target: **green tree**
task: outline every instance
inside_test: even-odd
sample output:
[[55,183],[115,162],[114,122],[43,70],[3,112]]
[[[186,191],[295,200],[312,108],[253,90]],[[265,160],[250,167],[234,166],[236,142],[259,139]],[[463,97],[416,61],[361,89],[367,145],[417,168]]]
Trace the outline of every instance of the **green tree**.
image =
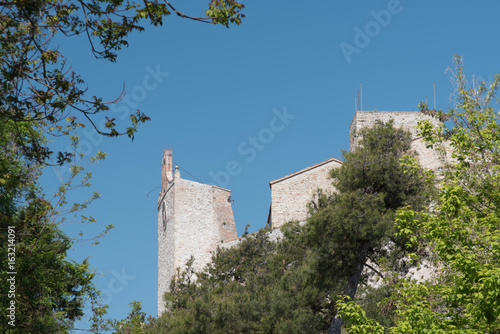
[[[85,300],[91,300],[97,313],[102,312],[98,300],[98,292],[92,282],[94,274],[90,271],[87,262],[79,263],[65,259],[67,252],[71,245],[71,240],[58,229],[59,219],[55,219],[59,206],[66,196],[62,193],[58,195],[59,204],[54,207],[50,202],[44,199],[36,180],[41,170],[23,155],[17,146],[18,137],[14,137],[11,128],[15,126],[18,132],[26,133],[31,136],[38,135],[37,140],[43,141],[43,134],[33,131],[30,124],[7,120],[0,124],[1,131],[0,142],[0,218],[1,240],[0,255],[3,260],[0,270],[0,278],[3,283],[0,301],[1,309],[8,310],[7,317],[3,317],[0,324],[0,331],[7,333],[45,333],[68,332],[74,321],[83,315],[82,311]],[[60,191],[66,191],[71,184],[61,185]],[[81,207],[77,205],[70,211],[75,214]],[[73,171],[75,177],[80,173],[81,168]]]
[[[90,186],[91,173],[85,173],[82,164],[82,157],[74,151],[54,152],[47,139],[70,140],[76,148],[78,141],[78,129],[89,124],[99,134],[110,137],[126,135],[133,139],[138,125],[150,119],[141,112],[130,115],[130,124],[121,131],[113,118],[106,117],[109,104],[96,96],[87,97],[85,84],[81,76],[70,69],[70,61],[55,47],[54,38],[58,38],[57,43],[64,43],[65,38],[76,38],[80,35],[87,40],[94,56],[114,62],[120,49],[129,45],[127,40],[130,33],[144,30],[144,24],[161,25],[165,17],[173,13],[180,17],[227,26],[241,23],[243,5],[233,0],[210,0],[205,17],[191,17],[177,10],[170,2],[148,1],[137,2],[118,0],[67,1],[57,0],[15,0],[0,2],[0,216],[2,265],[0,272],[2,283],[0,302],[2,309],[7,309],[14,300],[16,304],[16,328],[7,323],[8,318],[2,317],[0,330],[4,332],[37,333],[63,333],[73,329],[73,322],[82,316],[84,302],[91,302],[93,313],[91,331],[96,332],[109,326],[101,319],[106,310],[99,302],[99,294],[93,283],[94,274],[85,261],[78,263],[66,259],[73,240],[60,231],[59,225],[65,218],[65,214],[73,214],[85,209],[91,201],[100,197],[96,192],[87,202],[67,204],[67,191],[76,186]],[[60,187],[53,198],[46,198],[38,178],[45,166],[70,164],[71,175]],[[105,117],[105,131],[94,126],[98,117]],[[15,285],[6,283],[15,271]],[[83,221],[95,222],[91,216],[81,216]],[[100,151],[91,163],[105,157]],[[13,285],[15,298],[9,297]],[[10,268],[4,259],[14,263]],[[109,231],[110,225],[102,233]]]
[[[351,152],[344,152],[344,164],[339,168],[331,171],[338,192],[333,194],[329,199],[323,198],[306,226],[306,237],[310,247],[316,254],[316,259],[313,264],[318,284],[334,298],[339,293],[353,300],[360,283],[364,283],[367,277],[362,273],[365,268],[370,272],[383,276],[377,268],[382,260],[389,264],[391,270],[404,272],[408,269],[407,262],[403,260],[405,253],[404,247],[406,239],[395,236],[394,220],[396,210],[407,204],[420,208],[429,200],[428,184],[423,177],[423,170],[415,167],[414,173],[406,173],[399,161],[405,154],[412,154],[410,149],[411,135],[401,129],[394,129],[392,122],[385,123],[377,122],[373,128],[362,129],[359,134],[361,138],[359,146]],[[343,319],[338,313],[332,321],[328,333],[341,333]],[[412,157],[408,156],[409,161],[416,161]]]
[[115,334],[140,334],[144,333],[144,328],[146,324],[146,313],[142,311],[141,302],[134,301],[129,304],[131,308],[130,312],[126,319],[117,322],[112,325],[115,329]]
[[324,292],[317,289],[310,281],[308,265],[311,255],[306,248],[301,236],[303,228],[296,222],[283,227],[284,237],[278,241],[269,240],[268,231],[262,230],[255,234],[244,237],[239,245],[228,249],[219,249],[203,273],[193,273],[188,264],[187,270],[180,272],[171,286],[171,292],[166,294],[168,311],[150,324],[145,333],[319,333],[328,327],[326,315],[330,313],[331,303]]
[[[68,67],[68,61],[52,42],[54,37],[59,37],[61,42],[66,37],[81,35],[85,36],[95,57],[115,62],[120,49],[128,46],[127,38],[132,32],[144,30],[143,21],[156,26],[162,24],[164,18],[173,12],[180,17],[227,26],[241,23],[243,5],[233,0],[211,0],[205,17],[194,17],[186,15],[174,8],[170,2],[148,1],[138,2],[119,0],[65,1],[59,0],[41,1],[12,0],[0,2],[0,120],[9,119],[15,122],[29,122],[34,129],[42,129],[47,134],[55,136],[63,136],[88,123],[100,134],[106,136],[116,136],[123,134],[133,138],[139,124],[150,119],[140,112],[130,115],[131,124],[123,132],[118,130],[114,118],[106,118],[105,130],[99,129],[95,124],[96,117],[107,112],[109,103],[97,96],[87,97],[85,84],[82,78]],[[24,150],[24,155],[36,157],[37,161],[44,162],[54,153],[34,136],[24,136],[23,145],[18,147]],[[71,157],[70,152],[57,152],[56,157],[59,164],[69,161]],[[19,135],[14,127],[14,135]]]
[[[436,270],[436,277],[421,283],[406,279],[400,283],[392,300],[397,308],[396,325],[390,329],[390,333],[500,333],[500,175],[500,117],[498,113],[498,100],[494,97],[500,83],[500,76],[496,76],[492,84],[474,82],[469,85],[464,74],[460,57],[456,57],[456,68],[454,72],[456,83],[456,107],[446,112],[428,110],[424,104],[421,110],[452,122],[448,126],[434,127],[428,122],[420,123],[420,130],[429,146],[442,151],[443,165],[439,186],[439,196],[430,207],[420,210],[414,207],[408,207],[400,210],[397,216],[397,224],[400,235],[409,237],[409,246],[424,249],[434,255],[432,264]],[[357,318],[361,312],[352,312]],[[418,259],[418,252],[412,255]]]

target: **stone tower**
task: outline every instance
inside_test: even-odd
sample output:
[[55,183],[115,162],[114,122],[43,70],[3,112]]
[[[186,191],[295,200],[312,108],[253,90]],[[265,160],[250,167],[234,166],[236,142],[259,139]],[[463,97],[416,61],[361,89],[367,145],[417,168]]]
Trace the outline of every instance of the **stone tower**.
[[422,167],[436,171],[442,164],[439,154],[436,150],[426,148],[426,145],[418,134],[417,126],[419,121],[428,120],[435,126],[442,124],[440,121],[433,117],[417,111],[357,111],[354,116],[350,125],[350,148],[351,152],[357,146],[358,134],[359,130],[365,127],[370,127],[374,125],[376,121],[381,121],[385,123],[392,119],[395,128],[401,128],[411,133],[412,137],[412,141],[411,148],[418,153],[417,158]]
[[193,268],[200,271],[211,258],[212,253],[218,245],[237,239],[235,223],[230,199],[231,191],[226,189],[215,186],[182,179],[177,165],[173,174],[172,149],[165,149],[163,154],[162,169],[162,184],[158,202],[158,316],[165,310],[165,304],[163,300],[163,295],[169,288],[171,280],[177,268],[183,268],[190,257],[194,256]]
[[[334,192],[335,188],[329,175],[331,170],[342,166],[342,161],[333,158],[324,161],[270,182],[271,194],[271,202],[268,219],[268,225],[272,228],[277,228],[290,221],[305,221],[309,216],[307,206],[316,190],[319,188],[327,192]],[[442,164],[439,154],[436,150],[428,149],[418,134],[417,126],[419,121],[428,120],[436,126],[441,124],[438,120],[421,112],[403,111],[357,111],[354,116],[350,125],[350,150],[354,150],[358,143],[360,129],[373,126],[377,121],[386,122],[393,120],[394,128],[402,128],[411,133],[412,139],[411,148],[418,153],[417,158],[423,167],[436,171]]]

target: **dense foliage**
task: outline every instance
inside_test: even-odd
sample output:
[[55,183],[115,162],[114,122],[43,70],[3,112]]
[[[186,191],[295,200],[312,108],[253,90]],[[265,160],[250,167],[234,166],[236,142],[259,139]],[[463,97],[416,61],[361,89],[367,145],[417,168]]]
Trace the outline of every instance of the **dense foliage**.
[[[58,224],[65,218],[59,215],[61,206],[65,200],[65,193],[72,182],[61,185],[57,200],[52,204],[43,197],[37,181],[40,169],[36,162],[26,157],[17,145],[21,138],[13,138],[14,134],[11,127],[16,127],[17,133],[25,133],[31,136],[36,136],[36,140],[43,141],[43,134],[34,130],[29,122],[15,122],[8,119],[0,123],[1,132],[0,141],[0,214],[1,242],[0,255],[2,259],[2,266],[0,270],[0,278],[3,283],[0,298],[0,305],[6,312],[0,323],[0,331],[7,333],[50,333],[66,332],[71,328],[74,321],[82,316],[84,302],[89,299],[95,308],[96,314],[103,311],[98,300],[98,293],[92,281],[94,274],[90,271],[87,263],[77,263],[66,259],[66,254],[72,243],[70,239],[60,231]],[[73,169],[72,177],[76,177],[82,169]],[[81,207],[77,205],[69,210],[75,214]]]
[[[463,71],[461,60],[458,56],[455,74],[457,92],[455,108],[445,112],[430,110],[423,104],[423,111],[434,114],[451,122],[448,126],[434,127],[428,122],[420,123],[420,130],[428,145],[442,151],[443,165],[439,188],[439,197],[428,207],[423,210],[410,206],[400,210],[397,215],[397,225],[400,235],[409,237],[409,246],[429,251],[435,256],[429,259],[436,270],[435,278],[420,283],[409,280],[401,280],[391,301],[397,306],[396,324],[385,331],[392,333],[500,333],[500,127],[500,117],[498,111],[498,100],[495,96],[500,80],[500,75],[491,84],[474,82],[469,86]],[[362,310],[350,302],[346,316],[352,319],[353,331],[357,333],[372,333],[381,328],[379,324],[368,321]],[[415,252],[412,257],[419,260],[419,252]]]
[[[235,1],[210,0],[205,17],[192,17],[177,10],[170,2],[148,1],[137,2],[117,0],[68,1],[56,0],[0,1],[0,255],[1,259],[0,276],[1,282],[0,307],[8,313],[0,320],[0,333],[65,333],[73,329],[74,321],[82,317],[84,304],[89,301],[92,307],[91,324],[82,330],[97,332],[110,326],[102,317],[106,307],[99,304],[99,294],[93,283],[94,274],[86,261],[77,264],[66,257],[73,241],[59,227],[67,214],[75,214],[100,196],[95,192],[88,201],[70,205],[67,201],[68,190],[81,186],[89,187],[91,174],[84,172],[83,158],[78,152],[78,129],[88,125],[101,135],[112,137],[122,135],[133,138],[138,125],[150,119],[140,111],[130,116],[130,124],[120,131],[113,117],[106,117],[109,103],[96,96],[87,96],[83,78],[72,70],[70,61],[57,49],[57,45],[65,42],[66,38],[84,37],[95,57],[115,62],[118,50],[129,45],[127,39],[132,32],[145,30],[143,24],[161,25],[164,18],[173,12],[180,17],[227,26],[241,23],[243,5]],[[45,166],[68,164],[71,171],[53,196],[45,196],[39,177]],[[47,139],[57,142],[65,139],[71,142],[75,150],[57,152]],[[93,163],[104,158],[105,154],[100,152],[89,161]],[[96,222],[91,216],[80,216],[83,222]],[[104,120],[104,128],[95,125]],[[110,225],[104,229],[103,234],[109,231]]]
[[244,237],[238,247],[227,249],[219,249],[212,262],[203,273],[194,274],[188,266],[186,271],[180,272],[171,288],[172,293],[167,293],[167,305],[170,311],[163,314],[146,332],[153,333],[314,333],[328,325],[324,318],[330,311],[330,305],[324,293],[308,282],[310,276],[308,267],[309,255],[300,236],[302,228],[295,222],[284,229],[285,238],[278,242],[270,240],[265,229],[256,234]]
[[[403,156],[410,153],[411,134],[400,129],[394,129],[392,121],[386,124],[378,122],[371,128],[364,128],[356,135],[360,136],[359,145],[351,152],[344,152],[344,162],[341,168],[331,171],[338,192],[332,195],[330,199],[324,200],[307,224],[305,237],[309,247],[316,253],[315,260],[312,264],[319,284],[335,298],[338,292],[353,299],[361,282],[366,282],[367,275],[375,273],[384,279],[384,274],[375,268],[381,268],[383,259],[388,270],[405,274],[408,269],[408,264],[405,260],[405,238],[394,236],[394,214],[397,209],[408,204],[420,208],[429,200],[429,185],[423,177],[424,171],[416,165],[413,173],[407,173],[399,161]],[[337,315],[333,320],[328,333],[340,333],[343,319]],[[416,162],[415,158],[408,156],[408,160]]]

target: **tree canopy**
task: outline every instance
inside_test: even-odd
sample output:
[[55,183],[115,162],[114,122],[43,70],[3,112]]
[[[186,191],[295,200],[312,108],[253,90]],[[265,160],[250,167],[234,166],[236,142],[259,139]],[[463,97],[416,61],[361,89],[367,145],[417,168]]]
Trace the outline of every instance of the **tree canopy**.
[[[35,159],[40,162],[45,162],[53,153],[44,143],[40,142],[32,131],[43,129],[44,133],[53,136],[63,136],[86,124],[92,126],[97,133],[106,136],[126,135],[133,138],[139,124],[150,119],[140,111],[130,116],[130,124],[125,130],[119,130],[114,118],[106,117],[105,131],[96,126],[96,117],[105,113],[109,108],[109,103],[97,96],[89,97],[85,95],[87,88],[83,78],[71,69],[71,62],[57,48],[52,41],[57,36],[64,42],[64,37],[85,36],[95,57],[115,62],[117,58],[117,52],[128,45],[128,38],[132,32],[145,30],[144,24],[161,25],[164,18],[172,13],[184,18],[227,26],[241,23],[243,4],[232,0],[211,0],[204,17],[193,17],[180,12],[168,1],[161,2],[156,0],[139,2],[118,0],[68,1],[54,0],[46,1],[38,0],[32,1],[17,0],[0,2],[0,117],[18,122],[29,122],[33,128],[27,133],[15,133],[14,139],[27,157]],[[67,152],[57,152],[56,157],[58,165],[71,160],[71,154]]]
[[[429,184],[423,178],[424,171],[416,165],[413,173],[407,173],[399,161],[405,154],[409,154],[408,159],[415,162],[411,155],[410,144],[412,140],[410,133],[394,128],[393,121],[386,123],[378,122],[371,128],[360,129],[360,145],[350,152],[344,152],[344,163],[340,168],[332,170],[331,174],[338,192],[333,194],[329,200],[325,201],[311,217],[306,226],[306,238],[310,248],[316,252],[315,270],[319,281],[330,294],[332,298],[341,293],[351,299],[355,297],[358,285],[368,279],[364,273],[375,273],[383,278],[383,274],[375,268],[380,268],[382,258],[392,270],[404,273],[409,269],[405,260],[405,239],[394,236],[394,214],[396,210],[407,204],[420,208],[429,200]],[[341,334],[342,318],[337,315],[333,320],[328,332]]]
[[[173,13],[182,18],[228,26],[241,24],[243,4],[230,0],[210,0],[204,16],[189,16],[180,11],[169,1],[145,1],[139,2],[116,0],[69,1],[55,0],[15,0],[0,2],[0,231],[2,265],[0,275],[3,283],[0,298],[1,309],[8,310],[8,317],[1,317],[0,331],[7,333],[66,333],[74,328],[74,322],[82,317],[84,303],[90,303],[92,309],[91,324],[82,330],[97,332],[109,328],[110,323],[102,319],[106,306],[100,304],[99,292],[94,285],[94,274],[86,260],[80,263],[68,259],[67,254],[74,241],[60,230],[66,214],[75,214],[87,208],[88,204],[100,196],[94,192],[86,202],[67,204],[67,195],[70,188],[90,186],[91,174],[84,172],[84,156],[78,152],[78,130],[88,125],[99,134],[110,137],[125,135],[133,139],[139,125],[150,118],[140,111],[130,115],[130,124],[122,129],[107,113],[109,104],[120,100],[108,102],[97,96],[88,96],[84,77],[72,70],[71,61],[55,46],[70,38],[84,36],[94,56],[115,63],[119,50],[128,46],[128,38],[132,32],[144,31],[146,25],[161,25],[165,17]],[[53,196],[46,196],[38,178],[45,166],[68,164],[71,171]],[[65,138],[72,142],[71,151],[57,151],[48,139],[59,141]],[[106,156],[103,152],[98,152],[95,157],[85,157],[93,164]],[[96,222],[90,215],[81,215],[83,222]],[[104,130],[95,124],[104,118]],[[113,225],[108,225],[98,237],[107,232]]]
[[[421,209],[409,206],[398,211],[396,220],[399,235],[408,237],[408,247],[418,247],[412,257],[418,261],[423,250],[432,254],[429,260],[436,271],[435,277],[424,282],[406,279],[399,282],[391,301],[395,306],[397,315],[395,325],[384,330],[388,333],[500,333],[500,216],[500,174],[500,121],[496,93],[500,80],[500,76],[496,75],[492,83],[467,82],[460,57],[456,57],[456,67],[453,73],[456,81],[456,107],[445,112],[429,109],[424,104],[421,111],[434,114],[450,122],[437,128],[428,122],[423,122],[418,126],[428,145],[442,151],[443,165],[439,186],[439,196],[428,207]],[[351,329],[356,333],[371,333],[385,329],[379,324],[368,320],[361,308],[349,301],[346,316],[351,319]]]

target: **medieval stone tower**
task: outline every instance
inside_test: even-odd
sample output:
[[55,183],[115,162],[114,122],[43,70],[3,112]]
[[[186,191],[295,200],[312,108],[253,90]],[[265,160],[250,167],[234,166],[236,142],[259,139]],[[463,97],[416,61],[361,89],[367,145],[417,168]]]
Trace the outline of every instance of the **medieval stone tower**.
[[[210,259],[213,251],[220,245],[229,247],[237,243],[237,237],[229,190],[215,186],[182,179],[178,167],[173,171],[172,149],[166,149],[163,154],[162,169],[162,185],[158,203],[158,312],[159,316],[165,309],[163,295],[168,289],[176,268],[183,268],[190,257],[194,256],[195,260],[193,266],[195,270],[201,270]],[[329,170],[342,166],[342,161],[332,158],[324,161],[270,182],[271,198],[268,223],[271,228],[277,228],[292,220],[305,221],[308,217],[307,203],[312,199],[312,194],[319,188],[329,192],[336,191],[329,176]],[[437,170],[441,164],[438,153],[426,147],[418,133],[417,126],[419,121],[428,120],[437,126],[440,122],[432,117],[419,112],[356,111],[350,126],[350,150],[354,149],[358,141],[358,133],[360,129],[374,125],[376,121],[386,122],[392,119],[396,128],[402,128],[412,133],[412,149],[418,153],[417,159],[424,168]]]
[[177,165],[173,174],[172,149],[165,149],[163,154],[162,169],[162,184],[158,202],[158,312],[159,316],[165,309],[165,304],[163,300],[163,295],[168,289],[176,268],[183,268],[192,255],[195,259],[193,266],[194,270],[201,270],[210,259],[212,253],[220,244],[236,239],[236,230],[230,197],[230,190],[214,186],[182,179]]
[[[318,188],[328,192],[336,191],[329,176],[329,171],[342,165],[342,161],[332,158],[324,161],[270,182],[271,194],[271,202],[268,221],[268,225],[272,228],[278,228],[291,220],[304,221],[308,218],[307,203],[311,201],[313,195]],[[395,128],[402,128],[412,134],[412,149],[418,153],[417,158],[422,166],[429,169],[436,170],[440,165],[440,160],[437,152],[426,147],[418,133],[417,126],[419,121],[428,120],[435,125],[440,124],[436,119],[420,112],[394,111],[357,111],[354,116],[350,125],[350,150],[355,149],[358,141],[358,134],[360,129],[373,126],[378,121],[386,122],[393,120]]]
[[357,133],[361,128],[373,126],[377,121],[381,121],[385,123],[392,119],[395,128],[401,128],[411,133],[412,137],[412,141],[411,148],[418,153],[417,157],[422,167],[433,170],[438,169],[441,165],[441,161],[438,152],[432,149],[428,149],[422,139],[418,134],[418,122],[426,120],[431,122],[435,126],[442,124],[437,119],[421,112],[397,111],[357,111],[354,116],[350,126],[350,151],[356,147],[358,139]]

